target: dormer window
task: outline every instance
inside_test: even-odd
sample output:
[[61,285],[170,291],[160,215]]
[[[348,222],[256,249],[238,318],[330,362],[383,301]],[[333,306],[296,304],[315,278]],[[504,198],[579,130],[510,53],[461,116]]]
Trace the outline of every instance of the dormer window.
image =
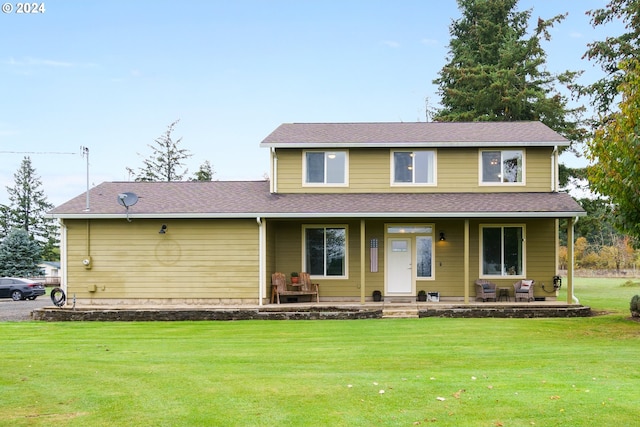
[[310,185],[343,186],[347,185],[347,176],[348,166],[347,161],[348,157],[346,151],[304,151],[304,158],[303,172],[304,176],[304,185]]
[[489,185],[512,184],[522,184],[524,179],[524,154],[522,150],[488,150],[486,151],[481,151],[481,184]]
[[426,185],[435,184],[435,151],[431,150],[419,150],[415,151],[392,151],[392,185]]

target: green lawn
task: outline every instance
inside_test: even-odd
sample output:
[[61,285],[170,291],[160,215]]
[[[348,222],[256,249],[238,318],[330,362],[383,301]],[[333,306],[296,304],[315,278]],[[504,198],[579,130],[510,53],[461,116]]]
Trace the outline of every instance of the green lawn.
[[0,322],[0,346],[2,357],[0,376],[0,426],[274,426],[278,425],[331,426],[556,426],[637,425],[640,370],[636,361],[640,344],[640,324],[629,320],[628,300],[640,290],[640,279],[632,286],[622,286],[624,279],[579,279],[575,290],[582,303],[609,314],[588,318],[564,319],[403,319],[336,321],[290,321],[82,323]]

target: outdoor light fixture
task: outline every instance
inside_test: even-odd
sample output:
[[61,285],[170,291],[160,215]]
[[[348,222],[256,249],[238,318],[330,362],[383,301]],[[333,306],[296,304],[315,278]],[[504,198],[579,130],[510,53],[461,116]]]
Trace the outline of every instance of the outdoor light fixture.
[[165,234],[167,229],[167,225],[165,224],[164,223],[161,227],[160,231],[159,229],[159,234]]
[[441,241],[445,241],[446,240],[445,235],[445,233],[444,232],[440,232],[439,236],[439,240]]

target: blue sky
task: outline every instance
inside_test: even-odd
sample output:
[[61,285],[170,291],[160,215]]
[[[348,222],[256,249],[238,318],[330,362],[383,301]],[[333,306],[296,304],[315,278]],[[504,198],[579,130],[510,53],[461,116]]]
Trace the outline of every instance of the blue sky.
[[[268,171],[268,150],[259,148],[259,142],[283,122],[336,122],[425,121],[425,99],[433,106],[438,104],[437,88],[431,83],[446,61],[450,22],[460,16],[455,0],[235,0],[193,1],[47,0],[44,13],[28,15],[13,13],[0,13],[0,77],[2,81],[2,108],[0,118],[0,203],[7,203],[6,186],[12,186],[24,155],[30,156],[50,203],[58,205],[86,191],[86,162],[79,147],[89,147],[89,181],[92,186],[103,182],[128,180],[127,167],[137,169],[151,152],[149,146],[174,120],[181,119],[173,134],[194,156],[187,162],[191,176],[206,159],[212,163],[218,180],[260,180]],[[519,10],[533,9],[532,20],[569,12],[568,18],[552,30],[553,41],[545,44],[549,71],[586,70],[582,82],[589,82],[600,76],[598,67],[581,58],[588,42],[621,33],[620,24],[593,30],[584,11],[604,6],[607,0],[556,1],[520,0]]]

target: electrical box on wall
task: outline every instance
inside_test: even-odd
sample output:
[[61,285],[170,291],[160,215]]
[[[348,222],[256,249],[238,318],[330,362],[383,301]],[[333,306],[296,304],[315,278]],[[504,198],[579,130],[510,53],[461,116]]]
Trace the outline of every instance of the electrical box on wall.
[[92,260],[90,256],[86,256],[82,261],[82,263],[86,269],[90,269],[92,265]]

